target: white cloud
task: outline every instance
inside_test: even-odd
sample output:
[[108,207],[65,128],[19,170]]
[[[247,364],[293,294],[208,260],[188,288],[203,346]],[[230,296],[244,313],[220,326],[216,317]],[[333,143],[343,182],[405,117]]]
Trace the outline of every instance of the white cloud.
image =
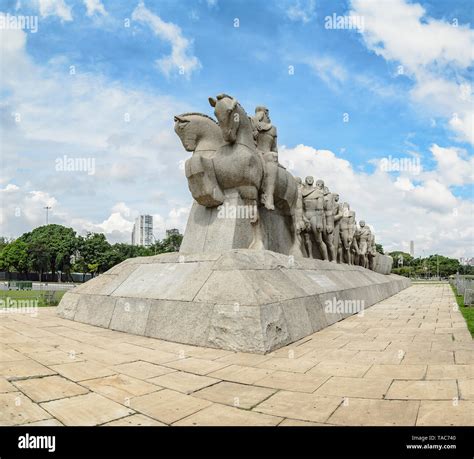
[[100,0],[84,0],[84,3],[87,9],[87,14],[88,16],[92,16],[97,13],[97,14],[105,16],[107,13],[104,6]]
[[332,86],[336,83],[343,83],[347,78],[347,72],[343,65],[342,65],[332,58],[327,56],[309,56],[302,59],[301,61],[310,67],[328,86]]
[[62,21],[72,21],[73,17],[72,16],[71,7],[66,4],[64,0],[37,0],[40,13],[41,17],[55,16],[59,17]]
[[[31,60],[25,49],[27,34],[21,30],[0,30],[0,50],[2,61],[1,91],[5,96],[0,104],[0,117],[2,121],[2,204],[2,235],[15,237],[45,222],[44,206],[51,205],[50,221],[74,227],[78,231],[103,231],[111,241],[130,241],[129,229],[134,217],[140,213],[163,215],[160,231],[164,234],[167,223],[184,230],[183,213],[174,214],[175,210],[187,206],[191,201],[184,174],[178,163],[188,156],[173,131],[173,115],[189,111],[190,107],[171,97],[128,87],[99,75],[81,73],[79,68],[74,75],[69,72],[70,63],[67,58],[56,57],[42,67]],[[93,158],[95,162],[95,175],[79,172],[57,172],[54,161],[66,154],[70,158]],[[16,123],[12,113],[21,116]],[[156,192],[158,187],[162,192],[158,198]]]
[[28,191],[14,184],[8,184],[5,188],[0,190],[0,202],[2,203],[0,211],[0,226],[2,229],[3,236],[16,237],[24,232],[25,225],[30,230],[37,226],[44,225],[46,221],[46,212],[45,207],[56,207],[58,202],[54,197],[43,191],[36,190]]
[[459,183],[459,178],[445,172],[446,160],[460,168],[462,152],[455,149],[445,148],[453,154],[451,160],[447,160],[442,154],[443,148],[433,144],[431,150],[436,167],[433,171],[412,177],[403,173],[393,175],[376,168],[373,173],[357,172],[348,161],[339,157],[329,150],[317,150],[309,146],[299,145],[293,148],[280,147],[279,152],[280,161],[296,176],[314,175],[315,179],[322,178],[331,191],[339,193],[341,202],[349,202],[352,209],[356,211],[356,220],[362,219],[375,228],[377,239],[388,251],[397,250],[409,251],[409,241],[414,240],[417,253],[421,254],[423,249],[428,253],[438,253],[456,257],[472,256],[472,241],[474,237],[474,229],[472,223],[474,216],[474,204],[470,201],[455,197],[449,187]]
[[377,2],[369,0],[352,0],[352,15],[364,16],[364,29],[361,33],[367,48],[389,61],[400,63],[403,74],[413,79],[416,83],[410,94],[414,102],[432,111],[432,115],[447,118],[449,126],[459,140],[474,143],[474,135],[472,97],[468,72],[474,61],[472,51],[474,44],[474,31],[460,24],[456,27],[451,23],[429,17],[423,7],[417,3],[408,3],[404,0],[391,0],[389,8],[385,2]]
[[468,27],[460,25],[456,27],[446,22],[427,17],[424,9],[419,3],[408,3],[403,0],[391,0],[389,5],[383,2],[375,2],[371,0],[352,0],[353,13],[364,17],[364,23],[365,29],[363,33],[364,40],[369,48],[386,59],[402,62],[408,72],[415,74],[422,68],[428,68],[435,65],[444,67],[451,64],[456,67],[465,68],[469,66],[472,60],[471,50],[473,39],[473,33]]
[[437,164],[437,169],[433,172],[427,172],[425,175],[429,177],[435,174],[441,182],[448,186],[452,185],[456,185],[460,186],[465,185],[473,185],[474,181],[474,156],[470,155],[463,149],[453,147],[447,148],[441,147],[436,144],[431,146],[430,150]]
[[304,23],[310,22],[316,15],[315,11],[316,5],[314,0],[295,0],[286,6],[286,14],[289,19],[296,22],[300,21]]
[[188,79],[194,71],[201,69],[201,64],[198,58],[191,53],[192,41],[183,36],[181,28],[173,23],[164,21],[158,16],[145,7],[144,3],[141,1],[132,14],[132,19],[148,25],[151,29],[159,38],[168,42],[171,46],[171,54],[156,61],[156,65],[161,72],[167,76],[173,73],[183,73]]

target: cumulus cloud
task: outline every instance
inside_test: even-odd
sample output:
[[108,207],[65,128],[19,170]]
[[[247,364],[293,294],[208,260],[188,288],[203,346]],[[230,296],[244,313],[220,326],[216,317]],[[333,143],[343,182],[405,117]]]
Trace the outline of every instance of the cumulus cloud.
[[36,226],[44,225],[46,222],[46,211],[45,207],[57,207],[58,201],[52,196],[46,192],[38,190],[25,190],[15,184],[10,183],[0,190],[0,201],[1,205],[0,212],[0,227],[2,228],[3,236],[16,237],[25,231],[25,226],[29,231]]
[[288,3],[284,4],[286,15],[291,21],[298,22],[307,23],[314,19],[316,15],[316,5],[314,0],[293,0]]
[[40,13],[41,17],[55,16],[59,17],[62,21],[72,21],[73,19],[71,8],[72,7],[68,6],[64,0],[37,0]]
[[409,3],[404,0],[392,0],[388,8],[386,3],[367,0],[352,0],[350,14],[364,17],[364,29],[361,33],[364,42],[368,49],[381,56],[386,60],[399,63],[403,74],[414,80],[415,84],[411,91],[411,97],[414,102],[432,111],[433,116],[440,116],[448,119],[447,123],[458,139],[474,143],[472,95],[468,72],[474,61],[472,51],[474,44],[474,31],[467,26],[435,19],[427,16],[425,9],[418,3]]
[[133,20],[148,25],[157,37],[167,42],[171,45],[171,54],[156,61],[156,65],[161,72],[169,77],[172,73],[177,73],[184,74],[188,79],[194,71],[201,69],[201,64],[198,58],[192,54],[191,47],[193,42],[184,36],[180,27],[171,22],[166,22],[157,15],[147,9],[143,2],[140,2],[133,12],[132,17]]
[[460,148],[452,147],[445,148],[434,144],[429,148],[437,165],[436,170],[432,172],[426,172],[425,175],[429,177],[436,176],[438,180],[448,186],[454,185],[461,186],[474,184],[474,156],[468,154],[466,150]]
[[[182,213],[168,217],[169,209],[179,209],[188,205],[191,200],[180,163],[187,155],[173,131],[173,115],[189,111],[190,107],[170,97],[130,88],[100,75],[81,73],[79,69],[71,69],[68,58],[60,57],[49,60],[47,67],[34,63],[26,51],[26,41],[28,34],[21,30],[1,29],[0,34],[0,52],[2,56],[2,68],[1,89],[5,95],[0,104],[0,118],[2,122],[2,204],[2,235],[15,237],[45,222],[44,205],[53,206],[50,221],[72,226],[79,231],[94,230],[103,231],[114,240],[130,241],[129,229],[134,217],[140,213],[162,215],[162,234],[168,222],[182,230],[184,226]],[[55,170],[56,160],[66,154],[68,158],[91,159],[95,161],[95,173],[91,175],[81,170]],[[162,194],[157,198],[155,192],[159,184]],[[130,203],[130,212],[125,211],[124,202]]]
[[84,0],[84,3],[87,9],[87,15],[89,16],[93,16],[94,14],[103,15],[103,16],[107,15],[107,11],[106,11],[104,6],[100,0]]
[[[341,202],[348,202],[355,211],[357,220],[363,219],[374,228],[378,242],[381,242],[387,251],[398,250],[409,251],[409,242],[414,239],[417,254],[422,254],[421,249],[428,253],[437,253],[458,257],[472,256],[465,251],[471,249],[474,236],[472,223],[474,216],[474,204],[470,201],[455,197],[449,187],[459,184],[459,179],[446,172],[446,162],[463,167],[462,152],[457,149],[445,148],[433,144],[430,150],[436,165],[435,170],[414,176],[405,172],[395,173],[385,172],[379,166],[371,173],[362,172],[354,169],[349,161],[339,157],[330,150],[318,150],[310,146],[298,145],[293,148],[281,147],[279,155],[281,162],[296,176],[312,175],[317,179],[322,178],[331,191],[339,193]],[[440,153],[443,149],[451,152],[451,161]]]

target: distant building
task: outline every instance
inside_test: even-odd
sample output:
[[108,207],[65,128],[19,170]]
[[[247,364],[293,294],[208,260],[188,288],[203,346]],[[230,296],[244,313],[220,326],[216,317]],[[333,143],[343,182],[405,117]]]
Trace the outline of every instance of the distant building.
[[413,258],[415,256],[414,241],[410,241],[410,254]]
[[136,245],[148,247],[153,244],[153,217],[150,215],[141,215],[136,218],[133,228],[132,235],[132,245]]
[[462,256],[459,260],[460,264],[464,266],[474,266],[474,257],[469,258],[463,257]]
[[179,235],[180,233],[178,229],[174,228],[172,229],[170,229],[166,230],[166,237],[169,237],[175,235]]

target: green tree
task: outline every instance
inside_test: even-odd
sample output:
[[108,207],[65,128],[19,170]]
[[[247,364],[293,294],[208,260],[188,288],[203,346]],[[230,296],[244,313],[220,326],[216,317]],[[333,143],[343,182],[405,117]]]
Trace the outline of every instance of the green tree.
[[183,235],[177,233],[173,233],[166,237],[163,240],[155,242],[156,254],[173,252],[179,251],[180,246],[182,242]]
[[2,251],[4,247],[5,247],[11,242],[13,242],[13,240],[11,240],[9,241],[7,237],[2,237],[4,236],[0,237],[0,252]]
[[0,253],[0,269],[7,271],[14,271],[22,273],[28,273],[29,265],[28,245],[19,238],[3,247]]
[[[413,259],[413,257],[408,253],[400,251],[395,251],[388,253],[393,259],[394,260],[393,265],[395,267],[404,267],[408,266],[412,263]],[[399,260],[403,260],[401,264]]]
[[92,274],[104,272],[109,268],[110,261],[108,255],[111,249],[111,246],[103,233],[87,233],[86,237],[79,236],[77,239],[77,247],[76,258],[74,268],[83,273],[92,273]]
[[61,225],[53,224],[36,227],[32,232],[26,233],[19,238],[27,243],[31,266],[41,275],[45,272],[51,272],[54,278],[58,270],[70,275],[71,265],[71,258],[76,251],[77,245],[76,233],[72,228],[68,228]]
[[376,243],[376,251],[379,253],[383,255],[384,254],[384,250],[382,245],[378,243]]

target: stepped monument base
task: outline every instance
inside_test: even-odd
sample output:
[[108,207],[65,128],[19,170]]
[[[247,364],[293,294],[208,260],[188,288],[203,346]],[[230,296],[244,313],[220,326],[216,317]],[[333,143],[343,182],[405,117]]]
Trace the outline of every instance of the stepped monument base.
[[404,277],[380,274],[362,267],[306,258],[297,258],[266,250],[235,249],[220,253],[201,253],[197,254],[173,253],[128,259],[105,273],[65,294],[58,308],[59,317],[115,330],[187,344],[254,353],[266,353],[296,341],[391,296],[410,285],[410,281]]

